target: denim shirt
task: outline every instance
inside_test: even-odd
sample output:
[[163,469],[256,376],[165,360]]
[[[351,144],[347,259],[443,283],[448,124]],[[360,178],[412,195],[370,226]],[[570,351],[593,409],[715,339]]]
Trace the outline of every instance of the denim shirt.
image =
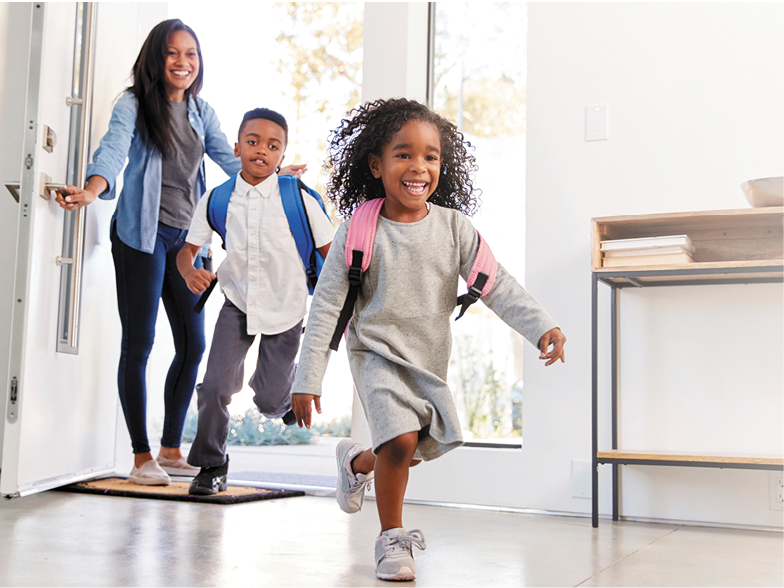
[[[96,175],[103,177],[108,183],[108,189],[98,196],[105,201],[116,197],[116,179],[128,158],[123,178],[123,187],[111,222],[116,222],[117,235],[128,246],[147,253],[153,252],[157,235],[161,190],[162,156],[158,150],[144,144],[136,130],[137,108],[137,98],[127,90],[118,100],[113,110],[108,129],[93,156],[93,162],[87,166],[87,178]],[[205,153],[229,175],[237,174],[241,168],[240,159],[235,157],[213,109],[202,98],[190,96],[188,106],[189,121],[201,140]],[[197,180],[201,195],[206,189],[204,163],[202,159]]]

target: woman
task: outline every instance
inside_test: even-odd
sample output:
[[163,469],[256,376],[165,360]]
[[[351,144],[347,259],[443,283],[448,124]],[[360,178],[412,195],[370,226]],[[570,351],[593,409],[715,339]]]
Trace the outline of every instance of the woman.
[[[133,447],[134,464],[129,481],[147,485],[169,485],[169,474],[193,476],[200,470],[188,465],[180,449],[182,430],[205,346],[204,317],[192,311],[198,297],[189,291],[176,266],[177,255],[183,244],[196,203],[206,189],[203,158],[205,153],[231,176],[241,168],[212,108],[198,96],[204,76],[200,46],[194,31],[176,18],[156,24],[145,41],[132,70],[133,83],[121,96],[114,107],[108,130],[87,169],[87,183],[83,189],[68,185],[56,198],[63,209],[72,210],[91,203],[95,198],[112,199],[116,196],[116,179],[127,159],[122,190],[111,223],[112,253],[115,267],[119,311],[122,325],[122,339],[118,378],[119,395]],[[153,344],[159,300],[163,300],[173,335],[176,352],[164,385],[165,414],[159,455],[153,460],[146,431],[146,363]],[[302,175],[305,165],[287,167],[281,172]]]

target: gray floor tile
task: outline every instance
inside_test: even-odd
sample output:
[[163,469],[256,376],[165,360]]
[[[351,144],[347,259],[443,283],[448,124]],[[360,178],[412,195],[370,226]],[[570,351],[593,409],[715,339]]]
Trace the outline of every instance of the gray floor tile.
[[780,533],[694,527],[680,527],[675,531],[633,553],[582,585],[585,586],[784,586],[784,539]]
[[[374,576],[373,543],[379,530],[375,504],[368,500],[362,512],[349,516],[339,510],[333,498],[310,496],[226,506],[50,492],[0,503],[0,586],[390,586]],[[413,505],[405,505],[404,525],[424,531],[428,549],[415,553],[418,569],[417,586],[565,586],[762,585],[782,585],[782,534],[605,521],[594,530],[589,519]]]

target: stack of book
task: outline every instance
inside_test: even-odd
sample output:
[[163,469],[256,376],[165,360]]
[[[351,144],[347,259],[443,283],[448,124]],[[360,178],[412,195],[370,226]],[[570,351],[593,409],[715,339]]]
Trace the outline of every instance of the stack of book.
[[657,237],[601,241],[601,251],[603,255],[603,267],[654,265],[672,265],[693,263],[694,246],[687,235],[674,235]]

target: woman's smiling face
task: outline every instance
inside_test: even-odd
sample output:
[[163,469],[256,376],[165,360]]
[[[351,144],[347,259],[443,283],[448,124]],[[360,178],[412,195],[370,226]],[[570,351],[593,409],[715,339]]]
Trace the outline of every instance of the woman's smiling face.
[[195,81],[200,69],[200,60],[196,40],[191,34],[183,30],[179,30],[172,33],[169,37],[166,54],[164,77],[164,83],[169,100],[180,103],[184,98],[184,93]]
[[381,213],[387,218],[401,222],[415,222],[427,215],[426,201],[437,188],[441,165],[440,133],[432,123],[414,120],[406,123],[394,134],[384,148],[380,157],[371,153],[369,157],[369,164],[373,177],[382,179],[386,200]]

